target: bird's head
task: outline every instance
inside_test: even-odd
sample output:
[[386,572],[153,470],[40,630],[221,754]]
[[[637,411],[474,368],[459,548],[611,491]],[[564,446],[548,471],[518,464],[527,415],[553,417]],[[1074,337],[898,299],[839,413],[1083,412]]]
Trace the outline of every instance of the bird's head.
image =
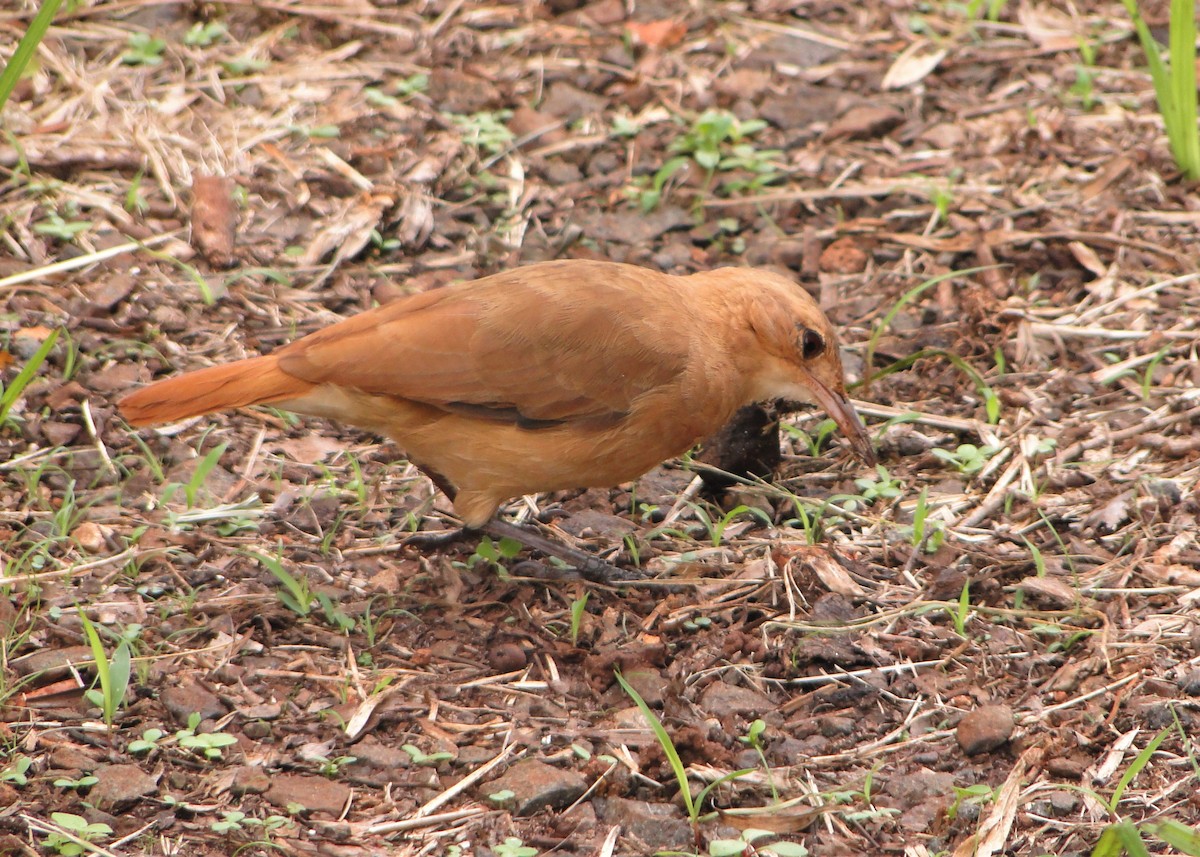
[[826,315],[804,289],[786,278],[763,271],[754,271],[748,296],[750,325],[759,353],[752,368],[753,392],[756,401],[778,400],[819,405],[833,419],[861,459],[872,466],[876,460],[868,435],[846,393],[844,373],[836,333]]

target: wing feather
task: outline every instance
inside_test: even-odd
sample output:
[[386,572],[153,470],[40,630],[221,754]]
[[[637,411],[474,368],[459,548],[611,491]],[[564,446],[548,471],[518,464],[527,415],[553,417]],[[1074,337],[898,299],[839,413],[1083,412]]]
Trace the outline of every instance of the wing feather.
[[312,384],[330,383],[377,395],[405,398],[449,411],[536,428],[572,421],[608,422],[627,415],[640,397],[672,381],[686,369],[688,342],[667,343],[655,330],[670,313],[679,311],[675,278],[610,263],[564,265],[552,262],[529,266],[479,280],[412,296],[364,313],[299,340],[279,352],[281,369]]

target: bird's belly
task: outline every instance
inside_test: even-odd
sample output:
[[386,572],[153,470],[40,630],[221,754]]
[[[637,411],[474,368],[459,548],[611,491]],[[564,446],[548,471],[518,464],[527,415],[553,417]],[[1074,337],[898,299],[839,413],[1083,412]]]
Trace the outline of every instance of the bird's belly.
[[420,430],[392,434],[412,459],[441,473],[460,489],[485,492],[500,498],[577,487],[604,487],[632,480],[666,459],[686,451],[696,440],[690,432],[642,433],[637,426],[620,425],[603,429],[573,428],[569,426],[535,429],[452,416],[441,419]]

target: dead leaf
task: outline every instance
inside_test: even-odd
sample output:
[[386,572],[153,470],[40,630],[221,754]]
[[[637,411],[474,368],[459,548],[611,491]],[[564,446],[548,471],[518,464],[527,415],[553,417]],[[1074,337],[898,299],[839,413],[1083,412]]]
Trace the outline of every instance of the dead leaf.
[[934,71],[947,54],[946,50],[929,50],[930,46],[924,42],[915,42],[899,54],[884,76],[881,85],[886,90],[903,89],[920,81]]
[[676,19],[665,19],[649,22],[630,22],[626,24],[626,29],[630,34],[634,43],[653,48],[665,48],[673,46],[681,42],[687,32],[687,26],[683,21]]
[[301,259],[301,265],[316,266],[328,253],[333,252],[335,264],[354,256],[369,242],[373,231],[378,225],[383,212],[394,204],[394,200],[385,194],[355,198],[349,201],[342,211],[332,213],[327,219],[327,225],[312,239]]
[[333,439],[316,434],[310,433],[302,436],[278,441],[273,446],[295,461],[306,464],[313,464],[322,461],[332,454],[344,450],[344,444]]
[[195,175],[192,186],[191,237],[193,245],[212,267],[222,269],[231,267],[235,262],[234,250],[237,218],[237,210],[233,200],[234,181],[226,176]]
[[860,105],[847,111],[830,125],[825,137],[832,139],[840,138],[855,139],[880,137],[899,125],[905,120],[903,114],[891,107],[880,105]]
[[1024,579],[1018,584],[1019,588],[1030,594],[1036,595],[1058,607],[1068,607],[1076,603],[1080,594],[1064,582],[1056,578],[1031,576]]
[[1103,277],[1107,274],[1108,270],[1094,250],[1084,243],[1077,241],[1072,241],[1067,244],[1076,261],[1087,270],[1099,278]]
[[1133,498],[1133,491],[1127,491],[1115,497],[1099,509],[1090,514],[1086,520],[1086,525],[1101,533],[1111,533],[1116,531],[1130,519],[1130,505]]
[[848,597],[861,597],[865,595],[865,591],[853,580],[845,569],[824,551],[819,549],[804,551],[793,557],[791,561],[799,560],[808,564],[821,583],[831,592]]
[[1082,21],[1077,23],[1071,16],[1049,6],[1036,6],[1023,2],[1017,10],[1017,20],[1024,29],[1027,37],[1043,50],[1050,51],[1078,50],[1079,41],[1087,35]]

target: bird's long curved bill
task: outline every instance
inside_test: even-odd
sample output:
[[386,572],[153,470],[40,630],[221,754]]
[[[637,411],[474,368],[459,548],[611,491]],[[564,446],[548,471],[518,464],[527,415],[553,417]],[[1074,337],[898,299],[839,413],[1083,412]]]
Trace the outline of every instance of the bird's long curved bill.
[[818,403],[834,421],[849,441],[856,454],[868,465],[874,466],[877,460],[867,432],[853,405],[844,394],[833,390],[810,376],[807,380],[809,387]]

